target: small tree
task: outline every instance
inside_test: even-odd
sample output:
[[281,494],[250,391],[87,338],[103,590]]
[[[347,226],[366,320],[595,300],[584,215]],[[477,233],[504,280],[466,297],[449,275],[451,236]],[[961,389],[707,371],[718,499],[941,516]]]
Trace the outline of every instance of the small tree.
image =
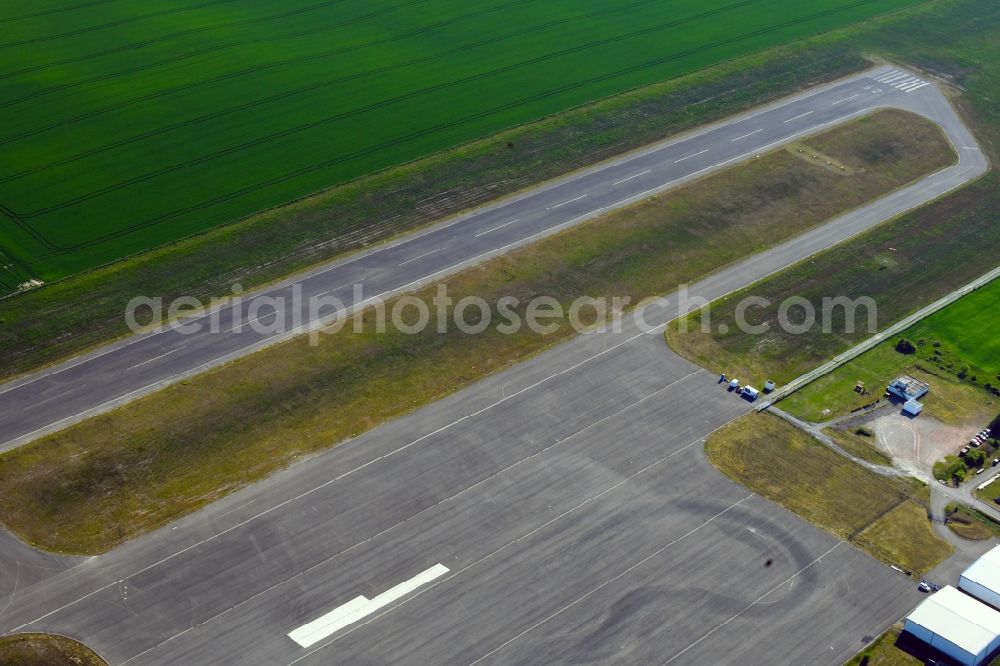
[[905,338],[900,338],[897,343],[895,347],[896,351],[902,354],[910,355],[916,352],[916,348],[914,344],[909,339]]
[[966,479],[967,467],[965,461],[957,455],[948,455],[943,459],[934,464],[933,472],[935,477],[942,480],[953,480],[960,483]]
[[986,458],[986,454],[983,450],[976,448],[978,449],[970,449],[965,457],[969,465],[980,467],[984,464]]

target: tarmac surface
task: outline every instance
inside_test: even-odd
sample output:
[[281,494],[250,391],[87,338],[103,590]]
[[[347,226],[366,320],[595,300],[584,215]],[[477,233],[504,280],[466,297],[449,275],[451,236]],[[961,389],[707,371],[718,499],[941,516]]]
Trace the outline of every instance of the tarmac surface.
[[[70,560],[39,553],[8,537],[0,543],[0,632],[52,631],[82,640],[114,664],[566,664],[575,663],[702,664],[841,664],[921,600],[914,581],[723,477],[704,458],[701,445],[710,432],[753,408],[707,373],[669,351],[661,336],[663,325],[678,314],[677,294],[612,330],[583,335],[214,503],[200,511],[98,557]],[[715,299],[842,240],[979,174],[978,151],[962,151],[962,163],[691,285],[690,295]],[[876,104],[906,105],[940,121],[959,148],[975,145],[933,84],[906,91],[873,80],[895,76],[886,67],[720,126],[710,148],[726,151],[746,132],[769,134],[812,108],[816,123],[858,99],[856,114]],[[361,598],[373,601],[438,565],[448,572],[347,623],[342,609]],[[340,608],[342,626],[305,647],[287,634]],[[125,356],[146,342],[135,342],[88,361],[121,376]],[[29,392],[77,378],[71,369],[17,385]],[[391,266],[385,253],[422,250],[405,244],[370,255]],[[482,213],[447,229],[480,229]],[[615,181],[605,176],[589,190],[595,198]],[[5,429],[17,421],[3,405]],[[549,188],[535,195],[556,198]]]
[[312,298],[338,299],[348,309],[412,289],[581,222],[746,159],[783,144],[881,108],[892,107],[913,111],[940,123],[959,153],[960,162],[846,217],[838,227],[859,231],[944,194],[985,172],[988,164],[967,129],[935,85],[900,70],[882,66],[657,144],[525,192],[377,248],[328,265],[216,309],[156,333],[138,335],[45,370],[0,386],[0,452],[104,411],[206,369],[304,331],[321,318],[336,313],[336,303],[322,304]]
[[[586,335],[231,496],[183,520],[13,594],[0,620],[1,631],[53,631],[83,640],[114,664],[653,663],[841,663],[920,600],[915,584],[859,551],[723,477],[705,461],[701,446],[708,433],[752,408],[706,372],[669,352],[658,329],[643,333],[627,320],[621,332]],[[305,649],[286,635],[362,594],[371,598],[437,564],[449,568],[445,576]]]

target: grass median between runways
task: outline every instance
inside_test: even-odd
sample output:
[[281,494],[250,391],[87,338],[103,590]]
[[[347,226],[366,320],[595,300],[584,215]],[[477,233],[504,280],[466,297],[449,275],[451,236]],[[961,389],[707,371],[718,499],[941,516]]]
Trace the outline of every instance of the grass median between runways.
[[[673,349],[705,366],[754,382],[769,378],[785,383],[870,337],[867,307],[858,307],[850,318],[845,308],[836,307],[824,319],[823,298],[871,299],[875,302],[876,328],[881,330],[992,269],[1000,246],[1000,231],[995,212],[984,203],[998,189],[991,181],[980,181],[950,197],[867,232],[711,304],[709,330],[703,330],[701,312],[686,317],[686,332],[677,321],[666,334]],[[952,374],[996,383],[998,342],[990,318],[1000,283],[993,284],[957,302],[883,345],[888,351],[869,352],[856,361],[883,359],[877,364],[894,373],[919,360]],[[818,322],[804,333],[784,329],[779,322],[779,307],[790,298],[804,298],[814,307]],[[838,394],[849,397],[857,379],[875,388],[892,376],[838,372]],[[747,296],[766,298],[770,305],[746,309],[746,324],[767,327],[764,333],[752,333],[736,324],[736,307]],[[899,336],[926,342],[917,353],[903,357],[891,350]],[[802,322],[802,308],[795,306],[788,315],[793,324]],[[852,408],[875,399],[855,394]],[[801,400],[799,392],[788,400]],[[820,379],[817,386],[829,384]]]
[[934,534],[926,513],[928,488],[916,479],[880,476],[843,457],[809,435],[775,416],[752,413],[715,432],[706,443],[706,452],[713,465],[729,477],[843,539],[850,541],[885,562],[920,573],[925,572],[950,555],[952,547]]
[[[319,451],[521,360],[575,334],[564,319],[550,335],[539,335],[526,328],[506,336],[493,326],[474,336],[454,329],[440,335],[432,327],[417,335],[372,331],[373,311],[367,312],[365,333],[340,332],[312,347],[297,339],[239,360],[0,456],[0,520],[9,528],[36,545],[60,551],[90,553],[103,551],[131,536],[159,526],[258,479],[307,454]],[[481,296],[494,307],[503,295],[521,300],[517,313],[524,317],[524,303],[536,295],[549,295],[565,305],[580,296],[629,296],[633,302],[662,293],[782,241],[952,161],[953,155],[938,129],[923,119],[897,111],[884,111],[805,141],[851,168],[844,173],[810,161],[797,152],[781,150],[587,224],[448,279],[449,292],[456,303],[465,295]],[[435,292],[433,285],[416,295],[428,303]]]

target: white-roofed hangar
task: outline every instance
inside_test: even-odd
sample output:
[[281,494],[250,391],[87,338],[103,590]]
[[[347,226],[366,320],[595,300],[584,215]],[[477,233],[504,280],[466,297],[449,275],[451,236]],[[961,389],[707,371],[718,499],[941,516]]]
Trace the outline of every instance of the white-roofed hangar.
[[1000,613],[951,586],[946,586],[926,599],[906,618],[904,630],[964,666],[978,666],[989,663],[991,655],[1000,649]]
[[1000,609],[1000,545],[992,549],[981,557],[962,573],[959,582],[959,589],[996,608]]

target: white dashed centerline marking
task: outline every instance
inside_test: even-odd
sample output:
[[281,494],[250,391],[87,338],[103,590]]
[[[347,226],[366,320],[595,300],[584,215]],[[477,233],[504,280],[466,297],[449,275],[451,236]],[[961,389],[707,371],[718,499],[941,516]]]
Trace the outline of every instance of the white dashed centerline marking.
[[735,138],[730,141],[732,142],[736,142],[763,131],[763,128],[756,130],[744,135]]
[[809,111],[794,117],[788,119],[784,121],[785,124],[790,123],[796,120],[812,115],[815,111]]
[[41,405],[63,397],[70,393],[72,393],[74,389],[78,390],[86,387],[86,383],[81,383],[73,389],[61,392],[55,395],[34,403],[30,406],[36,408]]
[[146,365],[147,364],[158,360],[183,349],[186,346],[181,346],[158,356],[154,357],[130,367],[129,370]]
[[698,156],[708,152],[710,149],[706,149],[699,152],[682,158],[675,161],[675,164],[677,164],[687,160]]
[[479,237],[493,232],[505,227],[513,224],[520,221],[519,218],[511,221],[504,223],[475,235],[475,237]]
[[257,322],[267,317],[278,315],[278,311],[276,310],[258,316],[253,319],[246,321],[245,322],[238,318],[236,322],[229,330],[229,332],[241,332],[243,327]]
[[574,202],[582,199],[588,196],[588,194],[584,194],[574,198],[555,205],[551,206],[551,209],[559,208],[560,207]]
[[633,175],[613,183],[615,186],[647,174],[651,173],[652,169],[648,169],[644,171]]
[[316,295],[317,298],[333,292],[356,283],[358,281],[352,281],[327,290]]
[[397,265],[402,266],[407,264],[418,260],[431,255],[438,252],[444,248],[437,248],[437,249],[430,251],[402,262]]
[[857,98],[860,97],[860,93],[836,101],[831,104],[835,106],[840,104]]

